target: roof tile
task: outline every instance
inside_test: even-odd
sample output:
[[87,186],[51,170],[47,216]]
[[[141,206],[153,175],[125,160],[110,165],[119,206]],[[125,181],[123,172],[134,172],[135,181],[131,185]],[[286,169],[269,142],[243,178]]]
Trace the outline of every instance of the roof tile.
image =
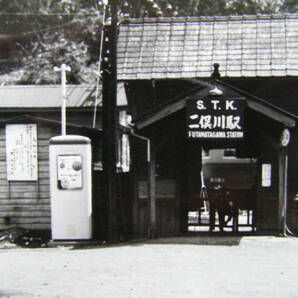
[[121,80],[163,78],[195,77],[209,77],[212,71],[214,63],[219,63],[221,75],[225,77],[258,76],[279,76],[298,75],[298,67],[296,63],[298,54],[298,14],[293,14],[280,15],[237,16],[219,17],[205,17],[138,19],[133,19],[121,24],[118,42],[118,78]]
[[[12,85],[10,86],[0,86],[0,108],[7,108],[30,109],[33,108],[61,108],[61,85]],[[67,85],[66,92],[67,90],[67,107],[72,108],[82,108],[94,106],[95,98],[95,85]],[[127,105],[127,101],[123,83],[118,83],[118,106],[122,106]],[[98,106],[102,106],[102,100],[100,96],[98,99]]]

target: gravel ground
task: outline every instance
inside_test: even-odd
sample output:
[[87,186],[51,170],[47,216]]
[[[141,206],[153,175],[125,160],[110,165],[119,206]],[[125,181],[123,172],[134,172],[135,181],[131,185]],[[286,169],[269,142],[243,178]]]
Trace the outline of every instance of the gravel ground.
[[[71,249],[71,247],[38,248],[34,249],[4,246],[0,251],[1,276],[0,281],[0,297],[101,297],[126,298],[169,297],[173,298],[198,297],[298,297],[298,238],[260,237],[252,237],[236,238],[217,241],[206,238],[183,238],[165,239],[113,246],[95,247],[80,249]],[[202,243],[210,245],[200,245]],[[212,245],[217,243],[221,245]]]

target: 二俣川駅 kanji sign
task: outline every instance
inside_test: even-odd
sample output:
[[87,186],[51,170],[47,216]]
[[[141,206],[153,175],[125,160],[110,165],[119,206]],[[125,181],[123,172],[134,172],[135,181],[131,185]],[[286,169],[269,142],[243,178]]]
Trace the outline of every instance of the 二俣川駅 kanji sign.
[[243,138],[244,134],[244,111],[245,99],[205,98],[199,99],[193,98],[189,98],[187,101],[187,138],[192,139],[236,139]]

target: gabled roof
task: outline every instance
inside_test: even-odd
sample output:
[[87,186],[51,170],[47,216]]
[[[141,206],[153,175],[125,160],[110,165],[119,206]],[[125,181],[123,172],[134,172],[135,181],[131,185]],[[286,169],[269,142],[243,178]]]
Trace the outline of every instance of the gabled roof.
[[214,62],[220,64],[220,72],[223,77],[254,77],[259,76],[263,77],[280,76],[298,76],[298,14],[281,15],[234,16],[214,17],[196,17],[131,19],[121,24],[118,39],[118,80],[124,80],[170,78],[209,77],[213,69]]
[[[61,107],[61,85],[16,85],[12,86],[0,86],[0,108],[57,108]],[[94,106],[95,94],[95,85],[67,85],[67,108],[85,108]],[[118,83],[118,106],[123,106],[127,105],[127,101],[123,83]],[[98,106],[103,105],[100,97],[98,101]]]
[[[215,86],[210,83],[198,80],[198,87],[193,89],[177,98],[164,103],[157,106],[148,111],[133,121],[137,129],[142,129],[169,116],[186,107],[188,98],[197,97],[203,98],[209,95],[209,91]],[[287,127],[295,127],[297,118],[297,116],[291,114],[269,103],[264,100],[232,86],[221,81],[216,81],[220,89],[224,90],[224,94],[229,93],[229,97],[241,97],[245,98],[247,107]]]

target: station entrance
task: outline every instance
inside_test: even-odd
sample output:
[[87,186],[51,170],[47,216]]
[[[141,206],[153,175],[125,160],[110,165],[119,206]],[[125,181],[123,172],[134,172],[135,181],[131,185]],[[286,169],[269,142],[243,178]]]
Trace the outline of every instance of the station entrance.
[[257,171],[257,159],[253,158],[237,158],[236,149],[232,148],[222,149],[202,150],[202,165],[201,169],[192,169],[200,172],[200,189],[197,202],[192,202],[190,206],[192,210],[188,210],[187,232],[243,232],[247,233],[256,231],[257,193],[256,189],[257,181],[256,177]]
[[[219,96],[209,95],[214,85],[200,85],[190,93],[153,108],[135,120],[135,129],[150,142],[150,157],[148,176],[145,169],[141,174],[140,151],[137,145],[133,148],[135,158],[134,171],[134,185],[138,185],[133,207],[133,225],[141,236],[174,236],[200,232],[213,233],[229,232],[234,233],[279,233],[285,225],[287,157],[286,148],[280,141],[286,129],[295,126],[295,120],[281,110],[250,95],[217,82],[224,94]],[[197,128],[202,128],[203,124],[218,129],[221,124],[222,130],[218,132],[208,131],[196,131]],[[187,111],[187,104],[194,100],[196,110]],[[236,98],[240,98],[241,106],[236,106]],[[208,107],[211,97],[211,112]],[[232,123],[237,130],[232,131]],[[211,136],[210,140],[204,137]]]

